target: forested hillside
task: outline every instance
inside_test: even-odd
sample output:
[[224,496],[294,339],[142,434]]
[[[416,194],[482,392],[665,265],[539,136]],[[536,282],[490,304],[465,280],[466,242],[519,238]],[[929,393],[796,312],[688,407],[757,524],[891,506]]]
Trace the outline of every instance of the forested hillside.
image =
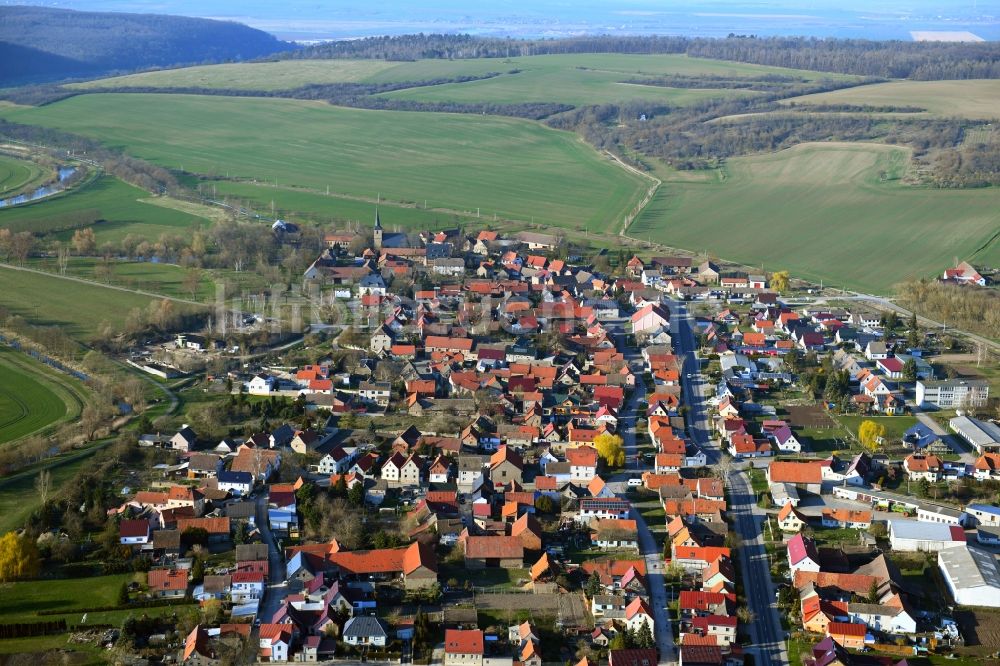
[[37,7],[12,6],[0,8],[0,86],[5,86],[173,65],[250,59],[288,50],[293,47],[264,32],[236,23],[165,15],[85,12]]
[[940,43],[801,38],[797,37],[758,38],[751,36],[733,36],[723,39],[647,36],[606,37],[602,36],[554,40],[525,40],[480,38],[467,35],[419,35],[374,38],[319,44],[289,55],[294,58],[370,58],[400,60],[431,58],[448,58],[513,57],[535,55],[577,53],[685,54],[697,57],[713,58],[766,65],[886,78],[907,78],[924,80],[949,79],[1000,78],[1000,43]]

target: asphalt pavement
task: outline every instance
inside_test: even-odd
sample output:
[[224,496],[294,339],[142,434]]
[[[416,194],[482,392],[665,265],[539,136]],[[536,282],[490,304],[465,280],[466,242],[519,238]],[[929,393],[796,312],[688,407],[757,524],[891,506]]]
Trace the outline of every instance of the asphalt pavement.
[[747,606],[753,615],[753,620],[743,627],[750,632],[752,643],[746,648],[757,657],[757,665],[788,664],[784,632],[777,609],[767,556],[763,544],[762,525],[765,516],[756,505],[749,480],[741,469],[729,468],[718,442],[713,439],[705,402],[713,388],[700,376],[700,362],[696,355],[697,346],[690,315],[684,302],[672,300],[668,303],[671,314],[671,332],[675,353],[682,358],[681,380],[687,413],[689,436],[705,451],[709,466],[719,467],[723,473],[729,493],[729,513],[735,520],[733,527],[738,531],[742,545],[739,551],[740,567]]

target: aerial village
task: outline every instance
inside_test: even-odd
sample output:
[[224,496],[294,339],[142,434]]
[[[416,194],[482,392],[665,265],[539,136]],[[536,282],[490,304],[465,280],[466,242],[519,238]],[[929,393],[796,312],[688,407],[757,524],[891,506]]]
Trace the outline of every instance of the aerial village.
[[[351,231],[332,232],[303,280],[351,305],[354,319],[335,342],[350,355],[303,365],[252,363],[224,378],[230,402],[272,405],[268,427],[216,441],[203,438],[193,426],[142,435],[138,446],[171,454],[173,463],[157,465],[155,484],[131,491],[108,517],[129,557],[149,561],[146,583],[128,592],[137,601],[186,600],[214,610],[175,639],[172,660],[186,664],[230,663],[237,651],[261,662],[387,661],[470,666],[573,664],[579,666],[734,665],[788,656],[794,664],[905,664],[908,657],[946,654],[964,644],[957,608],[1000,608],[1000,509],[992,503],[1000,486],[1000,427],[988,417],[995,400],[987,381],[940,376],[928,358],[935,336],[893,316],[845,303],[794,305],[780,277],[727,271],[683,256],[612,256],[603,271],[566,251],[564,238],[536,232],[390,233],[377,218],[367,238]],[[206,336],[191,334],[167,343],[201,352],[212,347]],[[943,279],[966,280],[971,267],[956,266]]]

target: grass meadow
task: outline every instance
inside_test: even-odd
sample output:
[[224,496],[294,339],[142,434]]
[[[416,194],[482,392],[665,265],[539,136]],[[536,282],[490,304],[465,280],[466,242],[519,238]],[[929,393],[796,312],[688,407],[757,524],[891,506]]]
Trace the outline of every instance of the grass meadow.
[[207,174],[221,174],[295,185],[352,196],[381,197],[398,202],[428,201],[428,206],[514,219],[581,228],[607,229],[639,198],[647,185],[643,179],[620,168],[573,134],[548,129],[534,122],[492,116],[374,111],[339,108],[321,102],[152,94],[103,94],[78,96],[40,108],[0,111],[9,120],[58,128],[92,137],[166,167]]
[[73,337],[87,341],[95,338],[103,321],[120,328],[133,308],[145,309],[154,298],[97,285],[75,282],[58,277],[23,271],[0,265],[0,303],[12,312],[38,325],[54,325],[62,327]]
[[[961,191],[917,188],[897,184],[908,163],[908,153],[903,149],[874,144],[804,144],[775,154],[731,159],[714,180],[667,182],[629,231],[630,236],[661,242],[670,246],[710,252],[727,259],[751,265],[763,265],[767,271],[787,269],[796,275],[833,285],[884,293],[901,280],[935,274],[955,257],[968,258],[993,237],[1000,224],[1000,191],[994,188]],[[889,178],[881,183],[882,172]]]
[[905,106],[922,108],[932,115],[943,117],[961,117],[973,119],[1000,119],[1000,80],[955,80],[951,81],[898,81],[861,86],[790,98],[782,101],[781,104],[814,105]]
[[0,372],[4,378],[0,385],[0,446],[46,429],[49,426],[64,419],[76,417],[82,409],[82,403],[77,395],[66,388],[59,386],[51,371],[42,364],[20,353],[5,347],[0,347]]
[[[139,201],[150,196],[147,192],[109,176],[104,176],[60,195],[33,203],[8,209],[0,209],[0,226],[16,232],[25,231],[44,233],[65,227],[74,214],[80,211],[93,211],[103,221],[93,226],[98,245],[108,242],[119,243],[127,234],[135,234],[154,242],[162,234],[184,234],[199,224],[209,225],[208,221],[183,211],[166,208]],[[71,238],[73,231],[57,232],[64,239]]]

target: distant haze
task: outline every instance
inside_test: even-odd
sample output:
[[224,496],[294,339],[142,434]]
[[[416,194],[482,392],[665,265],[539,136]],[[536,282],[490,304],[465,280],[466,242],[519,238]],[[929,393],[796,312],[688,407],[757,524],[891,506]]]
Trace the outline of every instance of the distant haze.
[[911,33],[970,34],[976,38],[1000,41],[1000,0],[757,0],[463,0],[335,0],[287,0],[278,3],[260,0],[55,0],[44,2],[0,0],[0,4],[33,4],[82,10],[162,13],[234,20],[270,32],[282,39],[303,41],[341,39],[422,32],[468,33],[486,36],[537,37],[565,37],[584,34],[659,34],[701,36],[724,36],[730,33],[766,35],[797,35],[911,40]]

